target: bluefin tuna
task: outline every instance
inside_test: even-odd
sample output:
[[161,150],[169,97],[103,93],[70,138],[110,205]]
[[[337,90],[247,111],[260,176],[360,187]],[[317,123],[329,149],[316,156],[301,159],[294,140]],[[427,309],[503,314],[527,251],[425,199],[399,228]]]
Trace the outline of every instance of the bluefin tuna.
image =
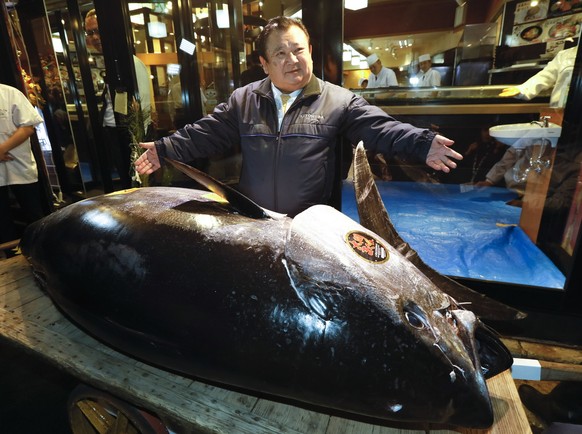
[[439,273],[425,263],[414,249],[404,240],[400,237],[389,216],[374,179],[363,144],[359,143],[355,148],[353,161],[354,171],[353,181],[356,199],[359,221],[363,226],[379,235],[394,247],[409,260],[436,285],[439,289],[465,305],[470,305],[472,311],[482,318],[498,321],[507,321],[520,320],[526,317],[525,313],[489,298],[482,294],[472,290],[452,279]]
[[72,204],[31,225],[22,238],[21,249],[33,267],[34,276],[58,307],[84,330],[109,345],[146,362],[188,376],[272,396],[385,421],[439,423],[482,428],[493,424],[493,412],[485,380],[511,367],[511,355],[495,333],[480,322],[474,313],[458,304],[385,239],[331,207],[317,204],[291,219],[265,210],[227,186],[179,163],[173,163],[195,177],[213,192],[171,187],[148,187],[112,193]]

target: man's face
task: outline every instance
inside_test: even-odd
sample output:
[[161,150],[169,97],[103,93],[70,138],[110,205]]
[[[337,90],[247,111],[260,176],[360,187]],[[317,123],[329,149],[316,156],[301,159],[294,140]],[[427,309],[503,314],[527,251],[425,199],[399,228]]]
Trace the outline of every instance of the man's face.
[[312,75],[313,63],[311,55],[312,49],[308,42],[307,36],[300,27],[293,26],[286,31],[275,31],[269,37],[266,44],[266,53],[268,60],[261,56],[260,59],[264,70],[269,76],[276,87],[286,94],[302,88],[310,81]]
[[86,42],[89,49],[91,51],[102,53],[102,45],[96,16],[93,15],[86,18],[85,22],[85,26]]
[[423,62],[419,62],[419,67],[422,72],[425,72],[429,70],[431,66],[431,62],[429,61],[421,61]]
[[382,65],[380,60],[377,60],[376,62],[372,64],[369,68],[371,72],[375,75],[377,75],[380,71],[382,69]]

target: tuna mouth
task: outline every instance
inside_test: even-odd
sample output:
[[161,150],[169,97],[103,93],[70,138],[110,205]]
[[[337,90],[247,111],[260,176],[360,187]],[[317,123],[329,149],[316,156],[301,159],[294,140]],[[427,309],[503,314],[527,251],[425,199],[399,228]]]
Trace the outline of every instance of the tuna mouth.
[[458,335],[471,358],[476,370],[479,370],[484,377],[488,379],[510,368],[513,362],[513,359],[509,351],[501,341],[497,333],[480,321],[472,312],[464,310],[454,310],[450,312],[458,325]]
[[450,313],[456,324],[457,334],[466,350],[474,369],[472,373],[468,371],[461,373],[466,382],[458,391],[453,400],[454,413],[448,418],[448,422],[454,425],[473,428],[488,428],[494,423],[494,417],[492,405],[485,380],[506,369],[504,362],[500,363],[496,358],[499,354],[504,355],[503,351],[499,353],[500,347],[505,347],[493,333],[483,325],[473,312],[464,310],[451,310]]
[[477,344],[477,350],[481,369],[486,379],[491,378],[500,373],[510,368],[514,362],[511,354],[507,348],[500,340],[497,334],[491,328],[480,322],[480,326],[475,330],[475,340]]

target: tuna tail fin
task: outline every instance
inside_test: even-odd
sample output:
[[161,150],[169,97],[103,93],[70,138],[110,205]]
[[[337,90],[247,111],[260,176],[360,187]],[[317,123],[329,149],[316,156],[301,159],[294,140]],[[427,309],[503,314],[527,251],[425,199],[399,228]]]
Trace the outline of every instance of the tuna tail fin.
[[201,171],[183,163],[166,157],[165,161],[169,162],[172,166],[200,184],[226,201],[239,213],[248,217],[256,219],[264,219],[273,217],[268,212],[253,201],[236,190],[221,182],[215,179],[209,175]]
[[356,148],[354,156],[354,185],[359,218],[362,225],[382,237],[408,259],[421,271],[441,290],[450,296],[461,305],[470,304],[470,310],[483,319],[503,321],[523,319],[527,314],[489,298],[482,294],[472,290],[446,276],[440,274],[425,263],[414,249],[400,237],[390,219],[374,180],[362,141]]

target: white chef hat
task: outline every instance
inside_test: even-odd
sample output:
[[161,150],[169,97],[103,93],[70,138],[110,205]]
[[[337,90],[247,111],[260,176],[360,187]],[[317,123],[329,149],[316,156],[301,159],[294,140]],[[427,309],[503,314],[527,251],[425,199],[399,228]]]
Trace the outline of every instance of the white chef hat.
[[364,77],[361,77],[358,81],[358,86],[361,86],[362,85],[364,81],[368,81],[368,78]]
[[368,66],[371,66],[379,60],[379,57],[377,56],[378,55],[374,53],[367,57],[367,62]]
[[429,61],[431,60],[431,56],[428,54],[424,54],[420,56],[419,57],[419,62]]

